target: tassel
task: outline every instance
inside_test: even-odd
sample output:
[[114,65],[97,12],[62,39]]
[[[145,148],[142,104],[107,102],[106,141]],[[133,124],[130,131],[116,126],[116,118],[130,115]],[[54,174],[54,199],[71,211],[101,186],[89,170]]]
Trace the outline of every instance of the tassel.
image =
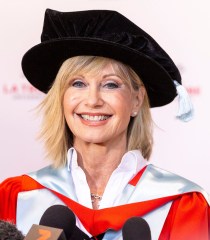
[[176,81],[174,81],[174,85],[175,84],[178,96],[179,103],[179,107],[178,112],[176,116],[176,117],[182,121],[186,122],[191,120],[193,118],[193,114],[194,112],[192,103],[189,95],[186,89],[180,84]]

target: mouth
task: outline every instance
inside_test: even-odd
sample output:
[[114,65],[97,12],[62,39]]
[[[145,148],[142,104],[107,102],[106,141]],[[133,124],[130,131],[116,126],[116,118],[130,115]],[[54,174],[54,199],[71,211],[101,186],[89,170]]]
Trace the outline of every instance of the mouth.
[[104,121],[108,119],[113,115],[108,115],[100,114],[102,115],[98,114],[97,115],[81,114],[77,114],[79,117],[86,121],[95,122],[96,122]]

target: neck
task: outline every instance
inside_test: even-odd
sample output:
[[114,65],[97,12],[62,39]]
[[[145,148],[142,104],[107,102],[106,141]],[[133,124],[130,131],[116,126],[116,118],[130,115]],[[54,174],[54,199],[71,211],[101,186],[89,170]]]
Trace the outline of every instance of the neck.
[[112,173],[117,167],[121,161],[122,157],[126,151],[126,141],[120,141],[116,143],[108,144],[104,144],[82,143],[78,141],[75,141],[74,146],[77,151],[78,157],[78,165],[82,168],[86,175],[87,182],[89,186],[91,192],[96,194],[103,195],[104,190]]

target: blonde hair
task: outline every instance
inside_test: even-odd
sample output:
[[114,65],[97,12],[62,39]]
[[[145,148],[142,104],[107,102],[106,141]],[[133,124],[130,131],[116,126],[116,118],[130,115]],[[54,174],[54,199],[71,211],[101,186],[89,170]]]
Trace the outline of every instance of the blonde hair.
[[[69,148],[73,146],[73,135],[68,127],[64,116],[63,107],[63,100],[64,94],[68,86],[68,81],[73,75],[86,73],[97,74],[105,66],[111,63],[113,68],[115,71],[129,87],[130,89],[137,90],[141,87],[144,87],[142,82],[137,74],[128,66],[115,60],[102,57],[90,56],[77,56],[68,59],[63,63],[59,70],[54,82],[46,96],[38,107],[39,111],[43,111],[43,116],[41,129],[39,137],[44,140],[47,153],[46,157],[52,160],[55,168],[66,164],[66,155]],[[152,135],[152,120],[150,110],[149,102],[146,92],[144,98],[140,111],[136,117],[132,117],[128,126],[127,139],[127,149],[130,150],[139,149],[141,152],[144,158],[149,159],[152,151],[153,138]]]

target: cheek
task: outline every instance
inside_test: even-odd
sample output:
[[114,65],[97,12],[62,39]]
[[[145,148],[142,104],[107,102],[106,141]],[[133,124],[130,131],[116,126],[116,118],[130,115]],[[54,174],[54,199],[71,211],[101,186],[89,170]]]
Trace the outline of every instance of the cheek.
[[123,115],[130,115],[128,114],[132,112],[132,106],[133,104],[132,99],[130,94],[119,94],[115,96],[114,95],[111,99],[110,97],[110,103],[115,109],[115,110]]
[[80,101],[80,97],[72,94],[71,93],[67,91],[64,95],[63,102],[64,113],[66,113],[70,111],[73,111],[77,105],[78,105]]

